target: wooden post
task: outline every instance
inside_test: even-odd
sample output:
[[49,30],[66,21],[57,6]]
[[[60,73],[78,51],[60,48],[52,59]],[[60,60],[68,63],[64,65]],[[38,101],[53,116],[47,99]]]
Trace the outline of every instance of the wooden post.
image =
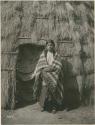
[[85,96],[86,84],[86,79],[87,75],[85,71],[84,64],[85,60],[86,62],[86,58],[87,58],[85,53],[83,49],[82,38],[80,41],[81,48],[80,52],[80,56],[82,64],[82,83],[81,96],[81,103],[84,104],[85,104],[85,98],[86,100]]

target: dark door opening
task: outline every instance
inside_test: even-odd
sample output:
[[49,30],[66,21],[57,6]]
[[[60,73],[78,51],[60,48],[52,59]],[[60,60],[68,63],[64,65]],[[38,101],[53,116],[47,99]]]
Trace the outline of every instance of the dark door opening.
[[32,88],[33,88],[34,81],[30,79],[30,75],[32,74],[34,70],[40,55],[44,48],[44,46],[40,46],[31,44],[26,44],[24,45],[20,45],[19,47],[19,51],[16,67],[17,71],[16,69],[16,103],[15,108],[17,108],[25,106],[33,103],[32,96],[33,92]]

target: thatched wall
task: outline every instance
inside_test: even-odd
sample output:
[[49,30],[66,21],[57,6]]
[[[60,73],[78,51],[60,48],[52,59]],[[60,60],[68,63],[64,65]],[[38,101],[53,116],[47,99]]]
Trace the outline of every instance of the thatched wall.
[[[72,75],[76,77],[78,83],[81,96],[81,99],[88,104],[92,104],[94,99],[93,95],[94,83],[94,28],[94,2],[64,2],[60,1],[54,2],[47,1],[39,2],[35,1],[35,2],[32,1],[28,2],[24,1],[22,2],[1,2],[1,21],[2,25],[1,26],[2,30],[1,34],[2,40],[2,91],[2,107],[7,107],[5,106],[10,105],[11,109],[14,105],[14,100],[15,100],[14,96],[16,80],[15,79],[15,67],[17,55],[16,53],[13,53],[13,51],[16,51],[16,47],[20,44],[30,43],[35,44],[44,44],[44,41],[40,39],[46,39],[46,40],[50,38],[54,40],[56,44],[58,52],[61,54],[62,58],[72,65]],[[31,39],[17,39],[20,37],[27,37]],[[11,93],[9,98],[9,96],[9,92],[11,88]],[[8,97],[9,99],[11,96],[10,103]]]
[[21,2],[8,2],[4,1],[6,2],[1,2],[1,46],[2,54],[1,58],[2,58],[1,62],[2,70],[2,76],[1,80],[2,82],[1,86],[2,94],[2,107],[5,108],[3,107],[13,108],[14,106],[15,96],[14,98],[16,82],[15,71],[16,70],[15,67],[16,63],[17,53],[15,50],[15,48],[18,36],[19,36],[21,28],[21,23],[22,7]]

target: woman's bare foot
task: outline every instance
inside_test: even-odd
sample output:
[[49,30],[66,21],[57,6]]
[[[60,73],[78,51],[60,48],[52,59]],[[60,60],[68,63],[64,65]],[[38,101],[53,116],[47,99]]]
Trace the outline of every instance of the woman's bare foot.
[[53,107],[52,113],[55,114],[56,113],[56,109],[54,108]]
[[44,110],[43,106],[41,109],[41,112],[45,111]]

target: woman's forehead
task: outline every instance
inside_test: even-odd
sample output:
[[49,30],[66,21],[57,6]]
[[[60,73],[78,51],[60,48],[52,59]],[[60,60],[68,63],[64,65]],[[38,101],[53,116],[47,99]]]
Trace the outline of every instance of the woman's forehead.
[[48,41],[47,46],[53,46],[55,45],[51,42],[49,42]]

